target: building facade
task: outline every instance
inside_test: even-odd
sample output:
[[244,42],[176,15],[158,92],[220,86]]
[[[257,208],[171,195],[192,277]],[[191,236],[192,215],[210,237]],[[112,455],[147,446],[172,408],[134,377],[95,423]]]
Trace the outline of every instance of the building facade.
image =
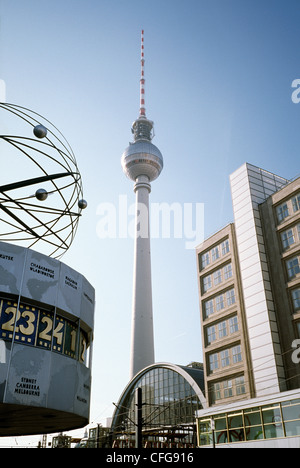
[[299,360],[291,358],[291,354],[295,346],[295,340],[300,339],[300,179],[298,178],[268,198],[260,207],[260,212],[263,223],[263,228],[273,294],[276,307],[276,313],[284,367],[287,389],[300,388]]
[[215,408],[210,408],[198,411],[197,422],[198,447],[203,448],[295,448],[300,448],[300,407],[299,390],[292,390],[262,397],[229,404]]
[[249,350],[243,298],[234,225],[230,224],[205,241],[197,252],[200,302],[202,330],[204,368],[205,376],[205,392],[208,405],[221,404],[232,398],[237,399],[250,398],[253,394],[253,385],[251,373],[251,362]]
[[299,388],[299,364],[292,361],[293,345],[300,334],[300,178],[293,182],[246,163],[230,176],[230,180],[234,215],[234,222],[207,239],[197,250],[198,277],[203,343],[203,350],[207,405],[213,406],[256,397],[262,397],[276,393]]

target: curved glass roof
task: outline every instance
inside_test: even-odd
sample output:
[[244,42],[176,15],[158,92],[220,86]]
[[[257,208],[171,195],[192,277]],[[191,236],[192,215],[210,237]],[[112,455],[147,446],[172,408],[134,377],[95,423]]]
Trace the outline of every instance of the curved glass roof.
[[135,389],[139,387],[142,389],[143,415],[143,438],[151,440],[156,437],[166,437],[186,440],[194,433],[195,411],[205,408],[203,369],[184,367],[171,364],[155,364],[144,369],[132,379],[122,394],[113,418],[112,429],[114,439],[129,437],[134,437],[135,427]]

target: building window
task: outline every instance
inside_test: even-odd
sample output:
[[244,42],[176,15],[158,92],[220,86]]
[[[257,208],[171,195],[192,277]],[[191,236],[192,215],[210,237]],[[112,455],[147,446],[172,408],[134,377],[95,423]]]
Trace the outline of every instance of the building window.
[[204,268],[210,264],[210,260],[209,253],[206,253],[202,255],[201,260],[202,269]]
[[266,406],[262,408],[262,412],[264,425],[265,437],[266,439],[273,438],[282,437],[284,436],[282,424],[280,406],[273,404],[275,405]]
[[225,308],[225,306],[224,295],[222,294],[216,297],[216,308],[217,312],[218,312]]
[[231,290],[226,292],[226,296],[227,304],[228,307],[234,304],[235,304],[236,300],[235,299],[235,290],[233,289]]
[[292,291],[292,295],[293,305],[294,311],[296,311],[300,310],[300,290],[299,288]]
[[217,270],[214,274],[214,284],[215,286],[221,283],[222,283],[222,270],[220,269],[221,270]]
[[209,300],[204,303],[205,313],[205,318],[207,318],[214,313],[214,304],[213,300]]
[[[244,376],[240,376],[231,380],[227,380],[212,384],[210,388],[212,400],[212,404],[213,403],[218,400],[221,400],[225,398],[229,398],[235,396],[246,394],[246,388]],[[219,427],[219,429],[225,429],[225,427]],[[231,419],[228,420],[232,423]],[[216,431],[218,428],[216,425]]]
[[298,195],[292,199],[293,209],[294,212],[296,212],[300,210],[300,194]]
[[285,249],[289,248],[289,246],[293,245],[295,242],[294,234],[292,229],[289,229],[289,230],[282,233],[281,236],[283,248]]
[[285,426],[286,437],[293,436],[300,436],[300,419],[299,421],[300,413],[300,409],[299,400],[293,400],[291,401],[284,402],[281,404],[282,408],[282,413]]
[[242,358],[241,347],[240,345],[237,346],[232,348],[232,354],[233,364],[235,364],[241,362],[242,362]]
[[208,344],[212,344],[211,343],[216,340],[216,327],[214,326],[212,326],[207,328],[207,338]]
[[[204,302],[203,307],[204,319],[208,318],[211,315],[215,312],[220,312],[227,307],[230,307],[236,303],[235,291],[236,290],[232,289],[225,293],[217,295],[214,298]],[[206,290],[206,286],[208,289],[209,284],[205,284],[203,279],[203,288],[205,292]],[[225,296],[226,293],[226,298]]]
[[230,318],[229,320],[230,334],[232,334],[238,331],[239,330],[238,325],[238,320],[237,316]]
[[218,369],[219,367],[219,365],[218,354],[212,354],[209,356],[209,360],[210,372],[214,372],[213,371]]
[[224,381],[223,384],[224,394],[224,398],[229,398],[233,396],[233,389],[232,380],[227,380],[229,381]]
[[226,337],[227,335],[227,322],[225,321],[223,322],[222,322],[218,324],[219,336],[220,339]]
[[219,246],[218,246],[212,249],[212,261],[216,261],[220,257]]
[[244,377],[242,376],[235,379],[236,390],[236,394],[238,395],[241,395],[246,393],[245,382]]
[[289,212],[288,208],[287,203],[285,203],[277,207],[277,215],[278,221],[279,223],[283,221],[285,218],[289,216]]
[[230,359],[229,350],[227,349],[228,350],[221,351],[221,364],[223,368],[226,367],[228,367],[230,364]]
[[217,384],[214,384],[212,389],[213,395],[213,401],[220,400],[222,398],[221,393],[221,384],[219,383],[215,383]]
[[287,268],[288,276],[290,279],[294,277],[298,274],[300,273],[300,269],[298,256],[293,258],[287,261]]
[[222,248],[222,254],[223,256],[227,254],[228,252],[229,254],[230,249],[229,244],[229,240],[227,240],[223,242],[221,246]]
[[[206,331],[207,341],[208,345],[217,340],[217,334],[216,332],[218,327],[218,339],[220,339],[224,338],[228,336],[228,334],[233,334],[239,331],[238,323],[238,319],[237,316],[236,316],[221,322],[216,325],[213,325],[209,327],[207,327]],[[233,350],[232,353],[233,357],[236,354]],[[233,358],[233,362],[239,362],[237,361],[236,361]]]
[[[234,346],[236,347],[226,349],[217,353],[213,354],[209,356],[210,362],[218,362],[218,367],[213,367],[213,369],[211,367],[211,370],[219,368],[219,364],[220,362],[222,368],[228,367],[234,364],[236,364],[242,362],[242,356],[241,345]],[[227,333],[227,330],[225,330],[226,324],[226,322],[224,322],[224,329],[223,327],[223,323],[219,325],[219,335],[220,339],[221,337],[220,333]],[[225,336],[227,335],[222,335]]]
[[224,267],[224,279],[227,280],[231,278],[233,274],[232,271],[232,264],[229,264]]
[[203,289],[204,293],[208,291],[211,287],[212,289],[212,279],[211,275],[209,275],[203,278]]

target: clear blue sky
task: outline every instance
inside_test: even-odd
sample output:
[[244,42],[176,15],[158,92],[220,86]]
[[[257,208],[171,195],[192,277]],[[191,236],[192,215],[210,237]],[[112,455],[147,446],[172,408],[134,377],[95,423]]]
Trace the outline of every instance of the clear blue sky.
[[[229,175],[246,161],[287,178],[292,178],[299,174],[300,106],[292,103],[292,81],[300,77],[300,51],[299,44],[300,4],[297,0],[107,0],[0,0],[1,29],[0,38],[0,78],[5,80],[7,88],[7,101],[28,107],[45,116],[58,127],[71,144],[83,177],[85,197],[89,204],[80,225],[76,239],[63,261],[86,276],[96,289],[97,301],[94,347],[91,421],[105,423],[128,380],[129,368],[133,253],[133,239],[99,239],[96,234],[97,208],[102,202],[118,205],[119,195],[128,195],[128,203],[134,202],[133,185],[121,172],[120,156],[131,139],[130,124],[139,116],[140,32],[145,29],[146,79],[146,115],[155,122],[156,137],[153,142],[162,151],[165,166],[160,178],[152,184],[151,202],[205,203],[205,236],[209,235],[233,220],[229,182]],[[152,265],[156,360],[183,364],[202,359],[195,251],[185,249],[185,239],[154,239],[152,243]]]

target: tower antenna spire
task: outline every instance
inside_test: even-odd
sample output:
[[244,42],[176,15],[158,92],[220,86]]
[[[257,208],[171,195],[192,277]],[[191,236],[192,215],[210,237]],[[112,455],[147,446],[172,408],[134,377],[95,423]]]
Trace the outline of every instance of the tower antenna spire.
[[144,30],[142,30],[141,35],[141,69],[140,90],[140,117],[146,117],[145,100],[145,71],[144,67],[145,65],[144,44]]
[[144,30],[142,30],[141,37],[141,68],[140,91],[140,106],[139,115],[138,119],[133,122],[132,127],[132,132],[134,136],[135,141],[140,140],[144,140],[151,141],[154,136],[153,123],[152,121],[147,119],[146,115],[145,102],[145,71],[144,67],[145,65],[144,42]]

